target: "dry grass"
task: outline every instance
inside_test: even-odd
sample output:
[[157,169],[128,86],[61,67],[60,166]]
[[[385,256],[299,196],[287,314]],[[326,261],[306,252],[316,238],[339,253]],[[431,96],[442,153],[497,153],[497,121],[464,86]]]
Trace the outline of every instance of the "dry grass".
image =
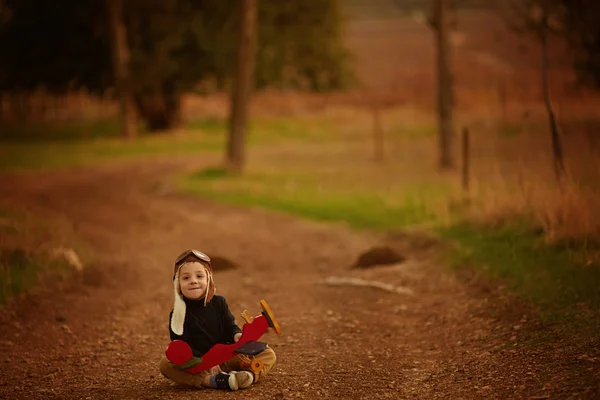
[[[482,100],[471,110],[460,110],[457,124],[471,128],[471,203],[469,217],[491,221],[504,220],[524,215],[534,219],[536,225],[543,227],[550,241],[567,239],[579,242],[598,237],[600,230],[600,213],[595,205],[600,198],[600,144],[597,139],[597,129],[592,116],[600,100],[589,96],[564,103],[563,107],[557,108],[563,130],[563,141],[568,174],[559,186],[554,176],[550,139],[544,107],[540,101],[512,102],[503,115],[498,103]],[[384,131],[386,160],[384,164],[373,163],[372,113],[368,104],[360,103],[361,95],[320,97],[289,94],[281,97],[273,93],[261,93],[254,104],[256,119],[267,119],[272,117],[302,120],[308,131],[311,126],[329,130],[327,145],[305,142],[252,151],[250,170],[261,175],[273,170],[293,176],[299,172],[316,177],[322,187],[339,190],[343,187],[354,187],[393,198],[402,198],[414,191],[417,185],[442,188],[428,194],[419,193],[417,197],[443,221],[449,220],[462,196],[459,171],[442,174],[435,168],[436,160],[435,120],[432,112],[412,104],[389,105],[380,112]],[[212,110],[224,110],[224,104],[213,98],[209,103]],[[190,100],[199,110],[203,103],[197,99]],[[226,115],[212,114],[220,119]]]
[[28,249],[35,249],[31,252],[48,253],[54,248],[59,247],[82,247],[80,241],[76,239],[77,235],[74,234],[72,224],[65,219],[57,218],[50,220],[40,221],[38,216],[24,208],[16,210],[14,205],[9,206],[0,200],[0,250],[14,249],[20,247]]
[[42,281],[46,284],[51,281],[61,280],[73,274],[74,268],[55,250],[61,248],[76,249],[76,253],[89,252],[74,232],[70,223],[63,219],[55,218],[45,220],[40,222],[39,217],[23,209],[16,212],[14,205],[8,206],[2,201],[0,205],[0,307],[16,296],[26,291],[36,289],[38,281]]
[[[564,144],[569,175],[559,187],[554,179],[546,117],[540,94],[539,51],[536,43],[509,31],[497,15],[481,11],[463,11],[459,17],[459,28],[453,37],[454,48],[453,65],[457,86],[457,127],[470,127],[472,138],[471,216],[494,221],[525,214],[533,217],[546,233],[549,240],[587,240],[598,237],[600,229],[600,210],[595,206],[600,198],[600,144],[596,116],[600,101],[600,96],[573,88],[574,74],[564,45],[557,40],[552,46],[551,79],[554,105],[564,131]],[[340,189],[345,186],[378,193],[392,203],[394,197],[407,197],[417,185],[444,188],[421,191],[417,197],[442,220],[449,220],[462,196],[458,173],[440,174],[436,169],[436,140],[432,134],[435,124],[435,82],[433,37],[428,27],[421,21],[406,17],[381,20],[351,21],[347,30],[347,42],[355,57],[355,66],[363,85],[355,91],[322,95],[268,91],[255,94],[251,115],[260,120],[274,119],[301,120],[304,129],[327,129],[328,143],[279,144],[277,148],[268,147],[251,151],[251,168],[259,174],[278,167],[280,173],[315,175],[319,181],[316,187]],[[114,115],[115,106],[103,99],[91,99],[79,94],[70,99],[58,101],[56,117],[79,116],[83,118]],[[185,96],[184,115],[187,119],[225,119],[228,111],[228,96],[222,93],[204,97]],[[372,162],[372,108],[380,108],[385,138],[386,163],[382,165]],[[43,102],[38,102],[37,109],[44,109]]]

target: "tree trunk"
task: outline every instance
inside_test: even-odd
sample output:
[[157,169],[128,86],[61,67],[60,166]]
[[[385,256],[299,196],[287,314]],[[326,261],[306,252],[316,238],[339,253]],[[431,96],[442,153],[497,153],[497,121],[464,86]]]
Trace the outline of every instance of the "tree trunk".
[[4,122],[8,120],[9,119],[8,114],[9,116],[8,105],[8,101],[7,103],[8,98],[8,94],[7,94],[3,92],[1,93],[0,94],[0,122]]
[[130,55],[127,37],[127,29],[123,17],[123,0],[106,0],[106,5],[110,29],[112,53],[113,70],[117,92],[119,97],[121,125],[121,132],[124,137],[131,140],[137,136],[137,120],[136,111],[131,79],[130,66]]
[[226,161],[227,169],[232,172],[239,173],[243,172],[245,161],[245,150],[250,101],[253,88],[256,40],[257,0],[242,0],[240,29],[235,72],[231,96],[231,104]]
[[434,6],[431,25],[434,30],[437,54],[437,74],[438,86],[437,99],[439,146],[439,168],[444,169],[453,168],[454,163],[452,152],[454,136],[453,117],[453,105],[454,101],[453,82],[450,65],[450,34],[451,30],[449,13],[450,9],[449,0],[434,0]]
[[551,102],[549,76],[548,45],[548,19],[547,12],[544,8],[543,25],[540,32],[540,38],[542,50],[542,85],[543,97],[549,120],[552,145],[554,170],[557,181],[561,181],[565,171],[563,151],[559,128],[557,123],[556,118]]
[[462,135],[462,174],[461,173],[462,178],[461,182],[463,191],[463,199],[468,202],[469,198],[470,178],[470,133],[468,128],[463,128]]
[[136,94],[135,99],[137,107],[142,118],[146,123],[148,130],[152,132],[161,131],[172,129],[180,125],[181,121],[181,99],[179,93],[164,91],[151,93],[145,92]]
[[381,122],[381,116],[380,105],[375,104],[372,106],[373,126],[373,134],[374,156],[374,160],[377,162],[383,162],[385,159],[384,138],[384,134]]

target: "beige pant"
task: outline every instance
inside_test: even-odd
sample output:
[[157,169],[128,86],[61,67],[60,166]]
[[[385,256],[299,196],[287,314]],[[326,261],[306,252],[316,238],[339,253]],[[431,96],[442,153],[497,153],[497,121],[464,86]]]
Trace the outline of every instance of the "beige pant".
[[[159,364],[160,370],[164,376],[178,384],[192,386],[202,388],[202,381],[210,374],[210,370],[206,370],[195,374],[188,373],[175,367],[164,355]],[[263,362],[263,369],[257,374],[255,373],[254,381],[255,383],[266,376],[275,363],[276,359],[275,352],[268,346],[263,352],[253,357],[259,359]],[[242,371],[240,362],[243,356],[239,355],[219,365],[224,372],[237,371]]]

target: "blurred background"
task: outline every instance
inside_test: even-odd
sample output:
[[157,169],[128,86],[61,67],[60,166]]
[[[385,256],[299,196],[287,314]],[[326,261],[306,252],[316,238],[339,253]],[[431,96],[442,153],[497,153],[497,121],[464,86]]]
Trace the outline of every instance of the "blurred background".
[[554,283],[568,286],[574,302],[584,299],[600,304],[597,291],[600,223],[600,95],[600,7],[595,0],[504,0],[315,0],[311,1],[153,0],[61,0],[0,0],[0,169],[5,173],[24,170],[55,170],[134,159],[189,158],[197,163],[193,172],[177,176],[177,189],[226,202],[271,208],[317,219],[339,221],[356,228],[382,230],[427,229],[461,243],[466,250],[455,259],[462,264],[466,258],[489,266],[505,277],[539,283],[541,274],[548,274],[549,287],[540,296],[564,296]]

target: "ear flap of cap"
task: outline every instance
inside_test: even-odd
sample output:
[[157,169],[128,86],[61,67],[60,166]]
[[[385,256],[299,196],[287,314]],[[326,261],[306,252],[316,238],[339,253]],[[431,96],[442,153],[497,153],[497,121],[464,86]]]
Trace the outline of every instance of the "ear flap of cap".
[[212,276],[212,272],[208,267],[204,267],[206,268],[208,282],[207,280],[207,291],[204,300],[204,304],[206,307],[206,304],[210,302],[214,296],[215,292],[216,294],[216,289],[214,284],[214,280]]
[[212,265],[208,264],[209,265],[205,265],[206,271],[207,273],[208,271],[208,289],[206,292],[205,303],[203,304],[209,303],[217,292],[217,289],[215,285],[215,279],[213,278]]
[[180,336],[183,334],[185,317],[186,313],[186,304],[184,301],[180,292],[179,281],[179,273],[178,270],[173,281],[174,287],[174,304],[173,311],[170,323],[171,330],[176,334]]

